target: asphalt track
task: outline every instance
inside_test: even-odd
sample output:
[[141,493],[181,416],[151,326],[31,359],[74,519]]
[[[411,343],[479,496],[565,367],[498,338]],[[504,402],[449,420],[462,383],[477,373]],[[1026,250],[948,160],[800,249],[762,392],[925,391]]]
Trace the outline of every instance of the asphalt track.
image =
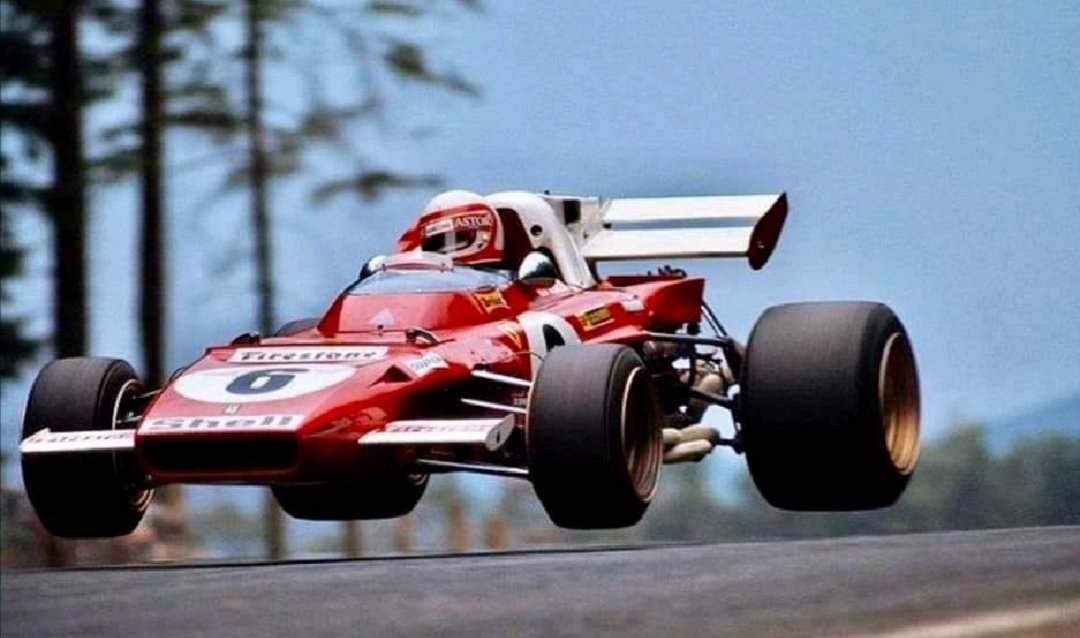
[[442,637],[513,636],[870,636],[1080,636],[1080,527],[852,538],[803,542],[663,546],[341,561],[3,572],[0,587],[0,632],[4,636],[139,636],[157,638],[172,636],[438,636]]

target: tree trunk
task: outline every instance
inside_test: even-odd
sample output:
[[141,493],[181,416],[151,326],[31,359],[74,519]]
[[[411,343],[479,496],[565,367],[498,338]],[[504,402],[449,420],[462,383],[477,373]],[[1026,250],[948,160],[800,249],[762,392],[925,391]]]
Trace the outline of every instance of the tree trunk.
[[247,94],[247,114],[246,123],[249,140],[249,154],[252,204],[252,221],[254,233],[259,330],[264,335],[271,335],[275,329],[274,304],[274,289],[272,277],[272,263],[269,210],[267,195],[269,177],[263,125],[263,114],[261,62],[263,53],[261,4],[260,0],[247,0],[247,35],[248,43],[246,76]]
[[[251,203],[256,271],[256,285],[258,304],[258,324],[261,335],[271,335],[274,331],[274,290],[272,278],[272,258],[270,240],[270,224],[267,194],[269,176],[262,119],[263,106],[261,93],[262,27],[261,2],[257,0],[245,0],[245,20],[247,47],[245,53],[245,79],[247,98],[246,126],[249,146],[249,174],[252,199]],[[283,515],[271,492],[267,490],[264,503],[265,547],[267,558],[276,560],[284,557],[286,550],[283,529]]]
[[[85,180],[83,166],[82,115],[83,98],[82,79],[79,66],[78,34],[79,2],[60,2],[50,13],[50,45],[51,69],[49,134],[53,163],[53,183],[48,199],[48,215],[53,227],[53,342],[56,358],[86,355],[87,350],[87,321]],[[43,545],[47,563],[53,567],[72,563],[72,546],[46,533]]]
[[87,348],[87,320],[85,184],[83,161],[82,118],[83,94],[78,51],[78,32],[79,2],[60,2],[55,10],[51,32],[52,83],[51,90],[51,144],[53,155],[53,188],[49,200],[49,211],[54,231],[54,340],[56,358],[86,355]]
[[160,44],[162,28],[159,0],[142,0],[139,24],[139,68],[142,86],[140,131],[142,144],[140,155],[141,183],[141,263],[139,296],[140,302],[139,312],[144,377],[150,387],[159,387],[164,379],[164,372],[165,260],[163,235],[162,136],[163,106]]
[[[163,65],[161,46],[163,28],[160,0],[143,0],[140,7],[139,20],[138,62],[141,85],[140,158],[141,212],[139,307],[140,340],[143,362],[143,378],[151,388],[160,388],[166,378],[165,326],[167,291],[163,180],[162,176],[164,105],[162,85]],[[153,519],[155,532],[165,549],[166,559],[183,559],[188,553],[183,487],[177,485],[160,488],[156,496],[158,511]]]

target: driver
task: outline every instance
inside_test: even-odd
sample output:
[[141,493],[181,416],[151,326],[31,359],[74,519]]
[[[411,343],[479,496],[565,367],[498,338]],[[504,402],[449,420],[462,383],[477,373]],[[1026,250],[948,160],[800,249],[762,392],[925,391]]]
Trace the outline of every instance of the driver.
[[398,242],[397,251],[403,252],[417,249],[444,254],[457,263],[515,271],[530,249],[530,244],[518,216],[512,211],[498,211],[477,193],[461,190],[451,190],[438,195],[429,201],[416,223],[404,233]]

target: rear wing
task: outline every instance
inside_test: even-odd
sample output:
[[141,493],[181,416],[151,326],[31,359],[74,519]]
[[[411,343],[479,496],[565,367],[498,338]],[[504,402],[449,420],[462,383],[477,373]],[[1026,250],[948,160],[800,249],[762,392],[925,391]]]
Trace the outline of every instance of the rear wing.
[[590,265],[603,261],[717,257],[746,257],[755,271],[765,265],[775,248],[788,212],[786,193],[776,195],[606,199],[543,195],[568,228],[583,257]]

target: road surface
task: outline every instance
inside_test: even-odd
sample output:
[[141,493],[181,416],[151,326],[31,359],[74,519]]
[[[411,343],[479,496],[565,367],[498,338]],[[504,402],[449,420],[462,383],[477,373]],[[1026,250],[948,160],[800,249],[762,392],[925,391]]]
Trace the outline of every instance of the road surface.
[[1080,636],[1080,527],[849,538],[817,541],[634,547],[630,548],[310,562],[3,572],[0,588],[0,632],[5,636],[148,636],[258,636],[519,637],[599,636],[894,636],[898,638],[988,636]]

